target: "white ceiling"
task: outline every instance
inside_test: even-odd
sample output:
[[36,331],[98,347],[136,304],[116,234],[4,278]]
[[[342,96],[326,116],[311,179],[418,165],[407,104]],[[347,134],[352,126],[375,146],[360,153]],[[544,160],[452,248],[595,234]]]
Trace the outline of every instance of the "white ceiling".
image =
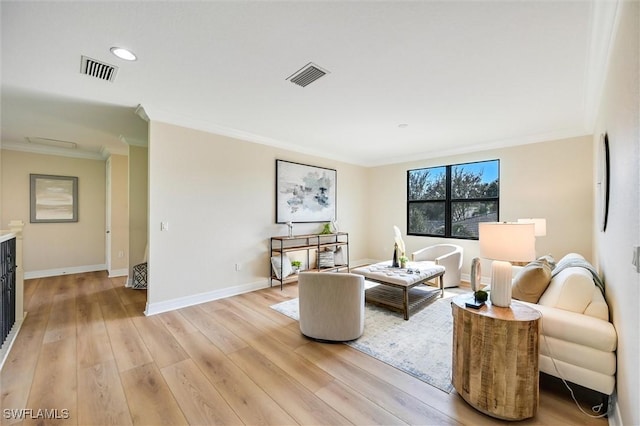
[[[2,144],[9,149],[27,148],[26,136],[77,142],[82,153],[126,153],[126,143],[146,144],[147,124],[134,112],[140,104],[151,120],[158,120],[363,165],[373,165],[588,134],[592,132],[615,22],[616,1],[393,1],[363,2],[357,1],[151,2],[2,2]],[[81,54],[119,67],[115,82],[107,82],[80,73]],[[310,61],[331,72],[304,89],[285,79]],[[139,60],[128,63],[110,54],[111,46],[127,47],[137,53]]]

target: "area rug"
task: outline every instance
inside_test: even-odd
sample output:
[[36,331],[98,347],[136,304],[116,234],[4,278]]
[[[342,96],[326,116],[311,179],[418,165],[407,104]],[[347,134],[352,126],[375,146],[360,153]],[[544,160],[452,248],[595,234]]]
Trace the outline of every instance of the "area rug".
[[[409,320],[405,321],[400,313],[366,303],[365,311],[365,332],[359,339],[345,343],[356,349],[407,373],[449,394],[453,389],[451,382],[452,337],[452,319],[450,298],[467,291],[455,288],[446,290],[443,298],[439,298],[411,315]],[[298,321],[298,298],[272,305],[271,308]]]

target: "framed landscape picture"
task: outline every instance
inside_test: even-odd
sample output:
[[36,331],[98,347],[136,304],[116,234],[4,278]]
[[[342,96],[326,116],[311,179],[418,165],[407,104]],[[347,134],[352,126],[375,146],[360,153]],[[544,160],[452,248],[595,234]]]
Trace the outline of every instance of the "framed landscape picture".
[[30,174],[30,223],[47,223],[78,222],[78,178],[74,177],[36,174]]
[[337,174],[336,170],[280,160],[276,160],[276,223],[299,222],[328,222],[336,219],[336,194]]

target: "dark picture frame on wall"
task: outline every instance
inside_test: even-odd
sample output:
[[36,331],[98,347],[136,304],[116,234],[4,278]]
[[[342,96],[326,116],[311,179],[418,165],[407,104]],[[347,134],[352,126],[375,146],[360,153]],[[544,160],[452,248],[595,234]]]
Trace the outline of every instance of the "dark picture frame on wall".
[[604,133],[601,137],[599,151],[598,184],[600,211],[600,230],[605,233],[606,230],[609,210],[610,188],[610,152],[608,134]]
[[280,160],[276,160],[276,223],[301,223],[328,222],[336,220],[337,180],[337,170]]
[[38,174],[30,174],[30,223],[55,223],[78,222],[78,177],[62,176]]

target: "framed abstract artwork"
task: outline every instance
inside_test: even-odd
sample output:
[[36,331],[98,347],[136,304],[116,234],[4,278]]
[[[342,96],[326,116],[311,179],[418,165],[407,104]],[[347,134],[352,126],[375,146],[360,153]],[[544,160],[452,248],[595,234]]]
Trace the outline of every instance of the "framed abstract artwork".
[[298,222],[329,222],[336,219],[336,194],[337,174],[336,170],[280,160],[276,160],[276,223]]
[[598,184],[600,215],[599,219],[600,223],[600,230],[605,233],[606,230],[609,211],[610,187],[610,155],[608,134],[604,133],[601,137],[599,149]]
[[36,174],[30,174],[30,223],[49,223],[78,222],[78,178],[74,177]]

